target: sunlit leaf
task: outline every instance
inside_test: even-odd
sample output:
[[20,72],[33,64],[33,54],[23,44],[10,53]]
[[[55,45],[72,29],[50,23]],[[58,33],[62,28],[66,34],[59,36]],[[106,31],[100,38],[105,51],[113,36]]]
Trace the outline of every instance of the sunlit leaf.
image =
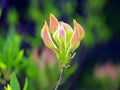
[[26,77],[24,85],[23,90],[27,90],[28,84],[28,79]]
[[5,86],[5,90],[12,90],[11,86],[8,84],[6,88]]
[[0,69],[5,70],[6,70],[7,67],[6,64],[0,61]]
[[12,86],[12,90],[20,90],[20,86],[17,78],[14,72],[13,72],[11,76],[10,83],[11,88]]
[[15,62],[14,60],[15,64],[16,64],[20,62],[20,60],[22,60],[24,52],[22,49],[21,52],[20,50],[17,56]]

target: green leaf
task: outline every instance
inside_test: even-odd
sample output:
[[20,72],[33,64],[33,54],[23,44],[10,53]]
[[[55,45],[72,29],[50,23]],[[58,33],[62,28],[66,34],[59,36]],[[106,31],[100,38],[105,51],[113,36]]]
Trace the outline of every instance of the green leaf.
[[16,76],[14,72],[13,72],[11,76],[10,85],[12,89],[13,90],[20,90],[20,86]]
[[13,25],[17,23],[19,18],[19,15],[16,9],[13,8],[11,9],[7,12],[7,16],[6,20],[8,24]]
[[79,65],[75,64],[71,67],[67,68],[67,69],[64,75],[64,79],[67,79],[69,77],[74,73],[78,66]]
[[22,50],[20,51],[19,52],[16,58],[15,63],[15,64],[19,63],[19,62],[23,57],[24,51]]
[[20,48],[21,40],[20,36],[16,33],[14,25],[13,27],[12,25],[9,29],[8,35],[7,36],[6,41],[3,48],[3,55],[6,61],[6,63],[10,63],[13,62],[9,60],[14,60],[16,55],[19,53]]
[[[3,53],[5,58],[8,58],[8,56],[12,57],[12,54],[15,49],[16,49],[14,45],[12,44],[14,44],[14,38],[13,40],[15,33],[15,31],[13,27],[10,27],[10,29],[7,36],[6,41],[4,45]],[[14,50],[13,47],[13,45],[14,46]]]
[[2,62],[0,60],[0,69],[5,70],[6,70],[7,66]]
[[5,88],[5,90],[12,90],[11,86],[8,84]]
[[28,84],[28,79],[26,78],[24,85],[23,90],[27,90]]

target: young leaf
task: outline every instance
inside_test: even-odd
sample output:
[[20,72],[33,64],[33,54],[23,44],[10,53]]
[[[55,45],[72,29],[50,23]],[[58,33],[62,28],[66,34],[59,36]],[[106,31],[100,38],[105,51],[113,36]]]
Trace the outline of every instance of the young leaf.
[[7,67],[6,64],[4,64],[1,60],[0,62],[0,69],[5,70],[6,70]]
[[10,87],[11,85],[12,90],[20,90],[20,86],[16,76],[15,73],[12,73],[10,83]]
[[[5,59],[9,59],[8,58],[12,60],[13,60],[16,55],[19,51],[21,42],[21,40],[20,36],[16,33],[15,29],[16,28],[12,26],[8,28],[10,29],[9,30],[6,41],[3,48],[3,57],[4,55]],[[6,60],[6,62],[7,62],[7,61]]]
[[11,86],[8,84],[5,88],[5,90],[12,90]]
[[26,77],[24,85],[23,90],[27,90],[28,85],[28,81],[27,77]]
[[19,62],[23,57],[24,51],[22,50],[20,51],[19,51],[15,61],[15,64],[19,63]]

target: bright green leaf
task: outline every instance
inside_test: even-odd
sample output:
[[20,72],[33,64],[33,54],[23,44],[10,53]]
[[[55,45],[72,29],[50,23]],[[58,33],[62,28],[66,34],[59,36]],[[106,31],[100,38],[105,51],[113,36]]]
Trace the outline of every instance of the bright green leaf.
[[5,90],[12,90],[11,86],[8,84],[6,88],[5,86]]
[[6,69],[6,65],[2,62],[0,60],[0,69],[5,70]]
[[20,51],[19,52],[16,58],[15,63],[15,64],[19,63],[19,62],[23,57],[24,51],[22,50]]
[[[19,52],[21,41],[21,40],[20,36],[16,33],[15,28],[16,27],[11,26],[9,29],[9,30],[6,41],[3,48],[3,54],[7,64],[8,62],[8,58],[9,60],[14,60],[17,55]],[[9,61],[9,63],[10,62],[12,61]]]
[[12,73],[10,83],[11,88],[12,86],[12,90],[20,90],[20,86],[16,76],[15,73]]
[[25,81],[23,90],[27,90],[28,84],[28,79],[26,77]]

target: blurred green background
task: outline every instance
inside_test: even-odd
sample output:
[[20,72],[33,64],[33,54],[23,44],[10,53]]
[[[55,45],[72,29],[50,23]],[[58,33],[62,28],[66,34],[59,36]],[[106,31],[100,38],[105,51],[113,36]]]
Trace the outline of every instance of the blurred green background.
[[10,77],[13,71],[17,76],[18,80],[20,84],[20,88],[22,89],[24,85],[25,80],[26,76],[28,80],[28,90],[53,90],[56,84],[57,80],[59,76],[61,65],[57,62],[55,54],[47,48],[45,48],[40,36],[40,33],[45,20],[49,21],[49,16],[52,12],[57,18],[57,19],[65,22],[73,26],[73,19],[76,19],[83,27],[85,31],[85,37],[80,46],[76,51],[77,53],[74,59],[72,60],[71,67],[66,70],[62,83],[59,90],[120,90],[120,76],[119,78],[120,71],[120,47],[119,49],[120,43],[120,36],[119,38],[120,28],[120,9],[119,0],[0,0],[0,90],[4,90],[5,86],[10,83]]

